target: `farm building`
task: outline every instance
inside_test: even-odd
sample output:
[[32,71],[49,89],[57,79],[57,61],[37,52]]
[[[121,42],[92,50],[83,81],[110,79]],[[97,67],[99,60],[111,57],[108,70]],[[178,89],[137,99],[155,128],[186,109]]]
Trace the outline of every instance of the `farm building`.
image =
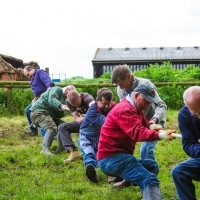
[[155,63],[161,64],[165,61],[169,61],[176,69],[180,69],[184,68],[189,64],[195,64],[195,66],[200,67],[200,46],[196,46],[192,47],[158,47],[152,48],[154,47],[148,48],[145,47],[141,48],[97,48],[94,56],[92,61],[93,69],[93,77],[96,78],[107,72],[112,72],[113,68],[117,65],[122,64],[127,64],[132,71],[140,70],[146,68],[150,64],[157,64]]
[[23,68],[28,65],[30,65],[34,67],[35,68],[40,68],[37,62],[31,61],[32,62],[23,63],[23,60],[9,56],[1,54],[0,55],[0,81],[27,81],[28,79],[24,76],[23,72]]

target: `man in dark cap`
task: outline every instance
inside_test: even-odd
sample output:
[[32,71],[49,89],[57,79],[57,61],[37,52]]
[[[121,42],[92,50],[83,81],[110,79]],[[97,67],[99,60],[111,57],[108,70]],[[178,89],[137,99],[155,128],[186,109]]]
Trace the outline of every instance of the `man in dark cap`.
[[136,143],[136,142],[151,141],[162,139],[173,139],[172,133],[177,132],[174,130],[158,130],[162,128],[160,125],[154,126],[154,130],[150,130],[150,125],[148,121],[145,117],[143,111],[151,106],[151,103],[155,103],[155,90],[149,86],[145,85],[138,85],[132,93],[125,98],[110,111],[102,127],[99,141],[97,158],[99,167],[106,175],[111,176],[120,177],[124,179],[124,182],[120,182],[123,186],[128,181],[133,184],[139,186],[143,194],[143,200],[161,200],[160,196],[159,181],[157,177],[158,171],[158,165],[154,159],[136,159],[133,155]]

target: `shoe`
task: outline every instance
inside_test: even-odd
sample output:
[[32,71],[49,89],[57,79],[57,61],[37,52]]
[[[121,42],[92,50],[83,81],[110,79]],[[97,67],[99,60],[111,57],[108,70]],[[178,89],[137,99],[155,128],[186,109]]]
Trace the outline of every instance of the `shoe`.
[[36,136],[38,135],[38,132],[34,132],[30,130],[25,130],[23,131],[25,135]]
[[53,156],[54,154],[49,151],[51,150],[47,149],[42,149],[40,152],[40,154],[44,154],[48,156]]
[[99,183],[98,178],[95,167],[93,165],[89,164],[88,166],[87,164],[86,171],[86,175],[90,181],[94,183],[98,183],[98,181]]
[[56,150],[56,154],[59,154],[66,149],[62,148],[64,147],[59,147],[59,145]]
[[64,163],[67,163],[75,161],[77,159],[82,159],[82,155],[76,150],[75,152],[73,149],[70,149],[70,154],[69,158],[64,160]]
[[124,179],[120,177],[118,177],[108,176],[108,182],[109,184],[113,182],[116,183],[116,182],[120,182]]
[[113,186],[114,188],[118,188],[119,189],[120,188],[127,187],[132,185],[131,182],[124,179],[123,181],[115,183]]

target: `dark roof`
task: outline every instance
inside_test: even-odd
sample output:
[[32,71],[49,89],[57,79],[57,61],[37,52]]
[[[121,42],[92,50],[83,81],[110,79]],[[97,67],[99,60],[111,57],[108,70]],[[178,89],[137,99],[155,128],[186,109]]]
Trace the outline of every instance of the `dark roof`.
[[122,61],[137,60],[143,60],[141,61],[148,60],[172,60],[187,59],[191,60],[192,59],[196,59],[200,60],[200,48],[199,46],[196,46],[192,47],[160,47],[150,48],[146,47],[140,48],[98,48],[92,61],[94,62],[97,61],[117,61],[124,60]]

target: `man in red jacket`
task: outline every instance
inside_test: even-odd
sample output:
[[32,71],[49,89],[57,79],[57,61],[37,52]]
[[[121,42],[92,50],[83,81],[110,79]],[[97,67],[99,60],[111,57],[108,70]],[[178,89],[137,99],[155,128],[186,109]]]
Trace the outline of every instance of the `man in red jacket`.
[[175,132],[175,130],[158,130],[162,126],[158,125],[157,130],[151,130],[149,129],[150,125],[144,115],[144,110],[148,108],[151,104],[155,102],[155,90],[149,86],[145,85],[138,85],[132,93],[125,98],[110,111],[102,127],[99,141],[97,158],[100,169],[107,175],[120,177],[134,184],[139,186],[143,194],[143,200],[161,200],[160,196],[159,181],[157,177],[158,171],[158,166],[155,160],[149,159],[136,159],[133,154],[135,148],[136,142],[148,141],[152,141],[160,139],[171,139],[175,138],[171,134]]

